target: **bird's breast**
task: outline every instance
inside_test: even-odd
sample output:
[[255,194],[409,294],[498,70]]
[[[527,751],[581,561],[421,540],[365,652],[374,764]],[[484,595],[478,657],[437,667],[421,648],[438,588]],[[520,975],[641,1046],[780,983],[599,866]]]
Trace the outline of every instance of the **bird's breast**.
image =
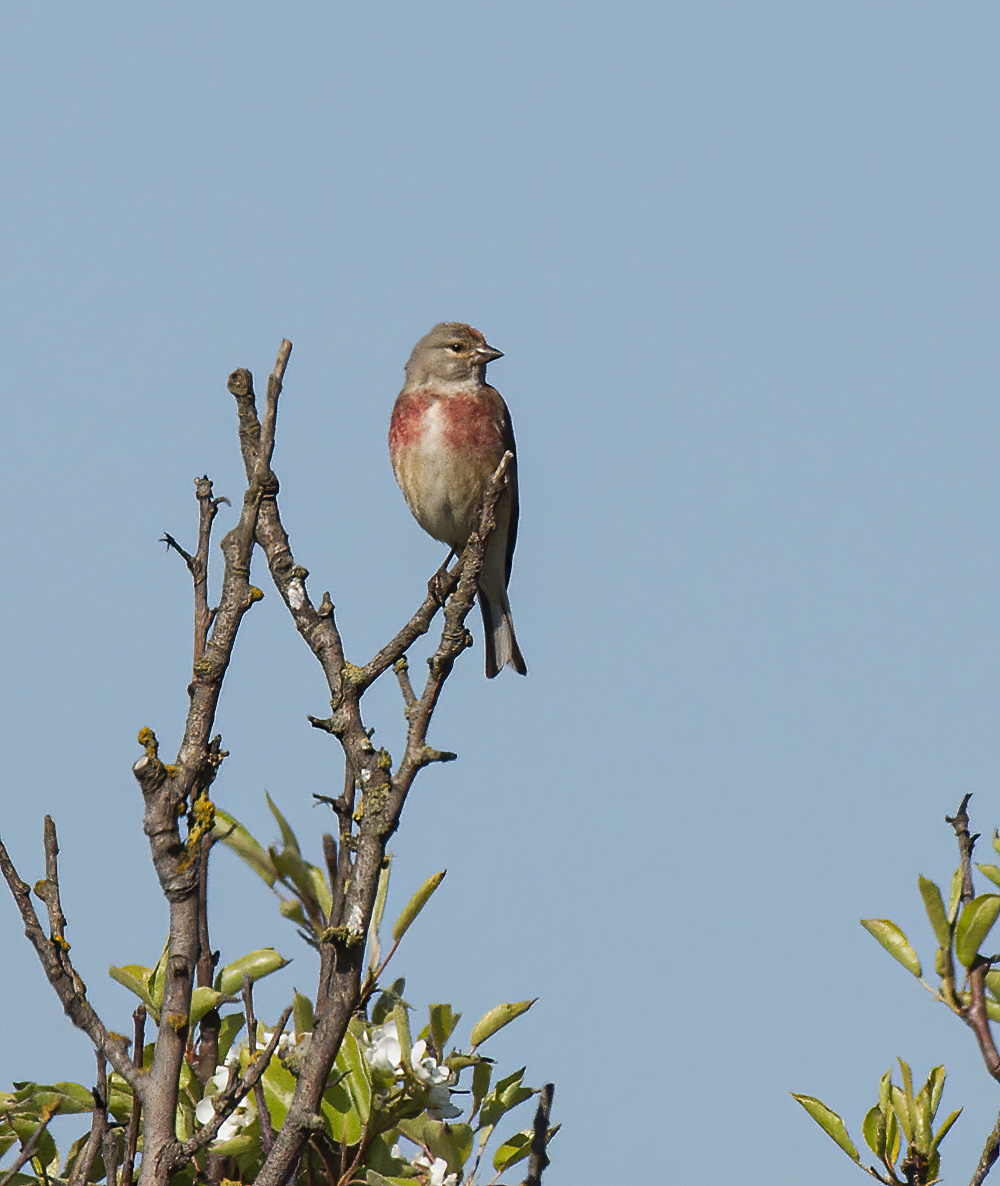
[[402,393],[396,402],[390,426],[389,445],[394,472],[412,513],[426,532],[457,549],[465,546],[472,528],[473,519],[487,483],[503,454],[502,435],[489,399],[472,393],[438,396],[419,390]]

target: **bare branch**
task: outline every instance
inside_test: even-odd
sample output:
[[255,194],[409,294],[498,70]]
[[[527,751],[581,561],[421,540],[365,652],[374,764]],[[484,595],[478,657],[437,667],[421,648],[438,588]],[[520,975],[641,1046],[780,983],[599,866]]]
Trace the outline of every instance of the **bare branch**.
[[547,1145],[550,1138],[549,1122],[555,1087],[550,1082],[542,1088],[539,1095],[539,1101],[534,1120],[531,1150],[528,1160],[528,1172],[521,1186],[540,1186],[542,1174],[549,1163],[547,1152]]
[[[992,1035],[986,1005],[985,976],[989,968],[989,962],[980,957],[969,970],[970,1004],[959,1009],[963,1018],[975,1034],[986,1069],[993,1078],[1000,1082],[1000,1056]],[[972,900],[974,893],[972,874],[972,857],[975,844],[980,836],[971,834],[969,825],[968,804],[972,796],[966,794],[955,817],[946,817],[946,822],[953,826],[959,846],[962,881],[962,901],[966,903]]]
[[985,1146],[969,1186],[981,1186],[1000,1154],[1000,1116],[998,1116]]
[[108,1086],[106,1061],[102,1055],[97,1053],[97,1081],[92,1093],[94,1101],[91,1132],[86,1144],[78,1156],[68,1180],[68,1186],[79,1186],[86,1181],[108,1129]]
[[[0,839],[0,868],[22,917],[27,938],[35,949],[47,977],[73,1024],[86,1033],[98,1051],[106,1058],[137,1094],[142,1094],[144,1085],[128,1057],[126,1038],[108,1031],[87,998],[86,987],[73,966],[69,954],[69,944],[61,937],[46,937],[30,899],[29,886],[20,878],[5,846]],[[58,904],[58,884],[55,876],[47,892]],[[52,821],[46,819],[46,838]]]
[[[120,1186],[132,1186],[141,1115],[141,1101],[134,1096],[127,1134],[123,1168]],[[141,1003],[133,1013],[134,1030],[133,1051],[133,1064],[141,1070],[143,1063],[145,1023],[147,1014],[145,1005]]]
[[[151,729],[143,729],[138,737],[146,752],[132,768],[145,802],[143,827],[149,839],[153,864],[169,907],[168,954],[160,1025],[152,1066],[144,1078],[144,1152],[141,1175],[143,1186],[166,1186],[175,1144],[175,1119],[180,1069],[187,1048],[192,987],[202,939],[199,914],[200,842],[211,826],[214,808],[207,794],[225,754],[218,736],[210,740],[222,685],[244,614],[264,595],[250,584],[250,562],[255,542],[259,512],[266,485],[266,475],[258,474],[249,479],[239,520],[222,541],[224,568],[221,594],[203,650],[194,663],[184,735],[174,764],[167,766],[159,759],[157,738]],[[203,547],[206,573],[208,538],[215,507],[208,478],[200,480],[196,491],[200,508],[199,549]],[[196,577],[196,653],[198,628],[207,628],[205,594]],[[179,819],[187,813],[187,843],[180,838]]]
[[0,1177],[0,1186],[6,1186],[17,1174],[20,1170],[34,1155],[45,1132],[51,1120],[58,1113],[58,1105],[56,1105],[49,1115],[45,1116],[23,1147],[11,1168]]
[[[274,1142],[274,1133],[269,1112],[266,1103],[263,1085],[259,1080],[253,1088],[261,1134],[262,1149],[265,1158]],[[254,1061],[256,1050],[256,1019],[254,1014],[252,994],[252,978],[247,974],[243,978],[242,993],[246,1022],[247,1042],[250,1060]],[[281,1034],[279,1029],[278,1034],[279,1041]]]

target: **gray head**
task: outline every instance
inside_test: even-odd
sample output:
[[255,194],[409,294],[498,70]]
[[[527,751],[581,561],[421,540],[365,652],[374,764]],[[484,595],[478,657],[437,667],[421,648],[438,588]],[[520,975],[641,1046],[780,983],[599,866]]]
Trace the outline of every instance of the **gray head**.
[[415,346],[405,368],[407,386],[418,386],[432,381],[459,382],[470,380],[483,382],[486,365],[491,361],[502,357],[502,352],[491,347],[480,332],[467,324],[455,322],[442,322],[432,328]]

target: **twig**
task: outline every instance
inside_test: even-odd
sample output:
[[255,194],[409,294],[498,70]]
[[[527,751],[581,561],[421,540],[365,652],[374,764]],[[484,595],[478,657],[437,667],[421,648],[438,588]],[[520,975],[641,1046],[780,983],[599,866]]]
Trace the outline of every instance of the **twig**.
[[[78,1186],[86,1181],[108,1128],[108,1116],[107,1111],[108,1095],[107,1067],[105,1058],[98,1052],[97,1057],[97,1080],[95,1088],[91,1092],[94,1102],[91,1131],[86,1144],[78,1156],[68,1180],[68,1186]],[[109,1177],[108,1181],[113,1183],[114,1179]]]
[[197,550],[194,555],[189,553],[167,532],[161,538],[168,548],[177,552],[185,561],[193,580],[194,588],[194,662],[198,661],[204,653],[208,635],[214,616],[208,605],[208,581],[211,528],[219,507],[223,503],[230,505],[228,497],[213,497],[213,483],[206,475],[195,479],[196,497],[199,504],[199,534]]
[[1000,1116],[998,1116],[985,1146],[969,1186],[981,1186],[1000,1154]]
[[[121,1182],[119,1186],[132,1186],[141,1115],[141,1101],[133,1094],[133,1103],[128,1127]],[[132,1063],[138,1068],[142,1069],[144,1053],[144,1032],[147,1013],[145,1004],[140,1004],[133,1013],[134,1032]]]
[[186,1164],[201,1150],[207,1147],[215,1140],[222,1125],[231,1115],[240,1102],[255,1087],[266,1070],[275,1051],[292,1011],[290,1006],[283,1011],[270,1040],[259,1057],[252,1061],[242,1076],[235,1077],[228,1085],[212,1097],[215,1114],[211,1121],[185,1142],[176,1144],[170,1150],[167,1156],[171,1170],[177,1170]]
[[[266,1158],[274,1141],[274,1132],[266,1102],[263,1085],[259,1080],[254,1086],[254,1098],[257,1109],[263,1153]],[[247,1041],[250,1060],[254,1060],[256,1049],[256,1019],[254,1014],[252,994],[252,978],[247,974],[243,978],[242,993],[246,1021]],[[281,1030],[277,1033],[280,1041]]]
[[[29,886],[20,878],[5,846],[0,839],[0,869],[20,912],[27,937],[35,949],[47,978],[58,996],[67,1015],[76,1027],[86,1032],[98,1052],[102,1053],[133,1090],[141,1095],[145,1086],[128,1057],[126,1040],[109,1032],[87,999],[85,986],[72,964],[68,945],[64,939],[60,942],[45,935],[30,899]],[[55,888],[49,887],[46,892],[58,903],[57,880]],[[46,838],[51,822],[46,820]]]
[[59,1106],[57,1102],[34,1131],[22,1149],[13,1165],[0,1178],[0,1186],[6,1186],[26,1163],[33,1157],[44,1134],[51,1120],[59,1112]]
[[[990,962],[980,958],[969,970],[970,1003],[960,1011],[963,1018],[975,1034],[986,1069],[993,1078],[1000,1082],[1000,1055],[993,1039],[986,1007],[985,976]],[[972,874],[972,858],[974,847],[979,835],[972,835],[969,826],[968,804],[972,796],[968,793],[963,799],[959,809],[954,817],[946,817],[946,822],[953,826],[959,846],[962,881],[962,902],[966,903],[972,900],[974,893]]]
[[549,1122],[555,1087],[551,1082],[540,1090],[539,1101],[534,1120],[531,1150],[528,1160],[528,1175],[523,1179],[522,1186],[540,1186],[542,1174],[550,1163],[547,1154],[547,1146],[549,1138]]

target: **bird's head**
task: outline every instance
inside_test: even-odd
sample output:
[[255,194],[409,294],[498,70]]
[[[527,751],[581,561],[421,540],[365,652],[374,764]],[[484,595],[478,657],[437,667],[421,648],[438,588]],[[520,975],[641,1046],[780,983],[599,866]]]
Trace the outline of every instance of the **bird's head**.
[[443,322],[435,326],[416,345],[405,367],[408,386],[419,386],[429,383],[460,383],[468,381],[484,381],[486,364],[503,356],[502,352],[490,346],[480,332],[467,324],[455,322]]

